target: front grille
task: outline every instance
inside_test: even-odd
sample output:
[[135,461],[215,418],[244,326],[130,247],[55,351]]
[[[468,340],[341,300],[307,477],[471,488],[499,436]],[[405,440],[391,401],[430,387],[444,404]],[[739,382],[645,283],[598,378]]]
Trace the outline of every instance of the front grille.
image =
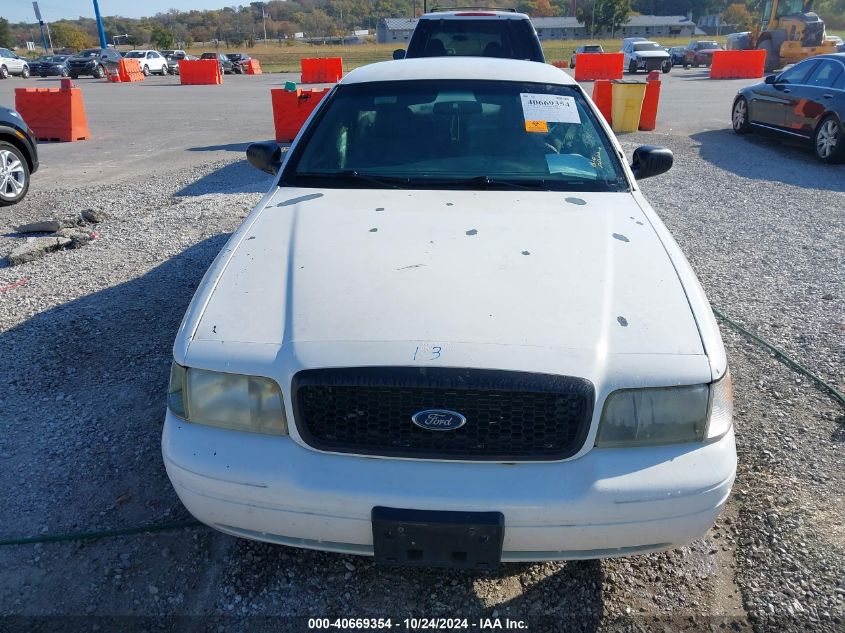
[[661,70],[664,60],[660,58],[647,58],[645,61],[645,65],[646,69],[650,71],[655,70]]
[[[574,455],[583,445],[593,413],[594,391],[592,384],[585,379],[545,374],[490,370],[440,368],[368,367],[356,368],[303,370],[294,376],[292,390],[296,425],[302,439],[313,448],[335,452],[433,459],[497,460],[508,461],[563,459]],[[428,409],[442,409],[459,412],[466,417],[466,424],[455,431],[435,431],[420,428],[410,421],[415,413]]]

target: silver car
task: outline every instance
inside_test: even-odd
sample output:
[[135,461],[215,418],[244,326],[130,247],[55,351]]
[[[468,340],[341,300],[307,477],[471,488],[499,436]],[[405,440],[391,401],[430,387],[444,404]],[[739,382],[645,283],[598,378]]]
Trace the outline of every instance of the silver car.
[[0,48],[0,79],[6,79],[11,75],[17,75],[27,79],[30,75],[30,69],[26,60],[20,57],[7,48]]

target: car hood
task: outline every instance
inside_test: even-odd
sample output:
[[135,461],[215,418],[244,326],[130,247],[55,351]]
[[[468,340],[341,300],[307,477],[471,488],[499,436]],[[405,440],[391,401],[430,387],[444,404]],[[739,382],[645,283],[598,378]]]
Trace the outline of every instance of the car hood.
[[686,295],[663,243],[631,193],[585,193],[300,189],[282,188],[245,222],[203,283],[215,284],[193,333],[193,340],[284,345],[298,342],[428,341],[599,350],[615,353],[704,354],[702,344]]

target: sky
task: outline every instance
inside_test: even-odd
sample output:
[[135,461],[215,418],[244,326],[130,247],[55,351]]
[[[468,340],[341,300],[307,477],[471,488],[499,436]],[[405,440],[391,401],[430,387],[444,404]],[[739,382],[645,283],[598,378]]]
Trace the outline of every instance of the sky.
[[[217,9],[227,6],[247,5],[249,0],[234,1],[212,0],[99,0],[101,16],[120,15],[126,17],[146,17],[167,11],[173,7],[182,10],[201,9]],[[94,18],[93,0],[38,0],[43,18],[49,22],[61,19],[75,19],[81,16]],[[0,0],[0,15],[13,23],[22,22],[36,22],[31,0]]]

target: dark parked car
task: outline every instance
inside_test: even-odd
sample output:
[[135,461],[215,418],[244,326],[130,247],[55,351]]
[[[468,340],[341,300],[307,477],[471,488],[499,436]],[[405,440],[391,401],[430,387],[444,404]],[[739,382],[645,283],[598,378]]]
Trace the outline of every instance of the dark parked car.
[[233,64],[231,60],[222,53],[214,53],[208,52],[201,55],[199,59],[217,59],[220,65],[221,71],[224,74],[233,72]]
[[106,73],[118,72],[119,68],[119,63],[122,58],[120,53],[114,49],[108,48],[105,49],[95,48],[83,50],[67,59],[67,64],[70,77],[75,78],[83,75],[99,78],[105,77]]
[[233,66],[232,70],[234,74],[242,74],[246,72],[248,64],[251,58],[251,56],[240,53],[230,53],[225,56],[232,62]]
[[744,134],[754,131],[768,132],[788,138],[811,142],[818,160],[829,163],[839,163],[845,161],[845,95],[845,52],[809,58],[776,75],[767,76],[764,82],[740,89],[732,107],[732,127],[737,134]]
[[685,58],[684,65],[686,67],[712,66],[713,52],[717,50],[724,50],[720,44],[714,41],[691,41],[684,49]]
[[28,190],[31,174],[37,170],[39,165],[36,140],[32,131],[17,112],[4,107],[0,107],[0,206],[8,206],[16,203],[23,199]]
[[680,46],[678,47],[670,47],[668,50],[669,55],[672,66],[685,65],[685,47]]
[[518,59],[545,63],[545,58],[536,31],[527,15],[511,11],[485,10],[457,11],[448,10],[428,13],[420,17],[409,41],[407,52],[400,49],[394,50],[394,59],[446,56],[476,56]]
[[179,75],[179,60],[197,60],[198,57],[187,54],[183,51],[176,51],[172,53],[164,56],[167,61],[168,67],[168,73],[174,75]]
[[54,76],[65,77],[69,76],[69,70],[67,63],[68,55],[44,55],[29,63],[31,74],[43,77]]
[[575,69],[577,55],[586,53],[589,54],[603,53],[603,49],[601,45],[583,45],[576,48],[571,56],[570,61],[570,67]]

